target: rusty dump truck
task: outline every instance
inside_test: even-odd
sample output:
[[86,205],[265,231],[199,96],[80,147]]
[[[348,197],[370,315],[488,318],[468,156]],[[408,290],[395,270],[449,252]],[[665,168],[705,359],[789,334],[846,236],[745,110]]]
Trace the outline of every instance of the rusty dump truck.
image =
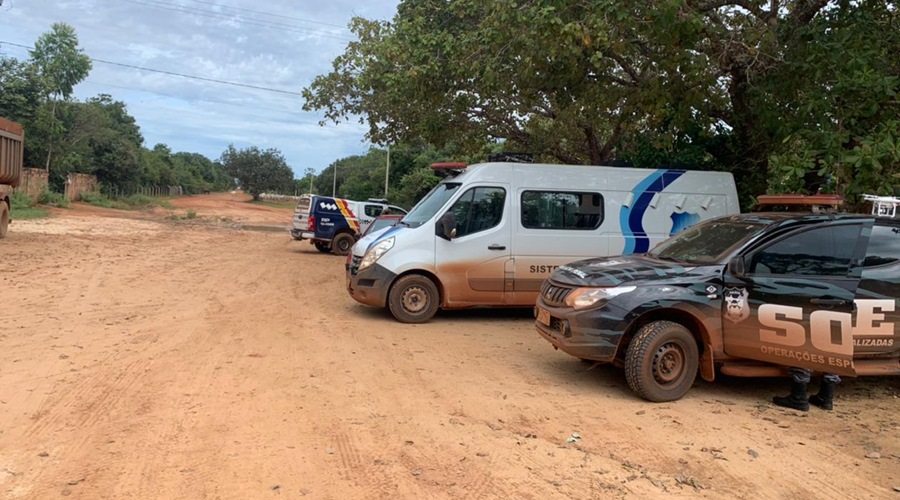
[[22,171],[24,144],[24,132],[22,126],[13,122],[0,117],[0,240],[6,236],[10,221],[11,195],[13,188],[18,187],[21,177]]

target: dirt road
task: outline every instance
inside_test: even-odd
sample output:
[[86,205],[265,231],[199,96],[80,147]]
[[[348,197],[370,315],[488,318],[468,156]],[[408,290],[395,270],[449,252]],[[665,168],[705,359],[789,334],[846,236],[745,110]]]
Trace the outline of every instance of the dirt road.
[[448,498],[546,499],[551,498],[900,498],[900,384],[897,378],[848,380],[840,387],[835,411],[801,414],[772,407],[767,399],[786,388],[784,381],[723,379],[713,384],[699,382],[682,401],[652,405],[632,396],[619,369],[589,366],[554,350],[536,334],[528,311],[485,310],[444,313],[427,325],[400,325],[382,311],[358,305],[344,292],[343,261],[280,233],[248,231],[211,223],[220,206],[229,218],[248,224],[289,224],[290,211],[241,206],[221,195],[178,200],[178,211],[197,206],[198,221],[164,221],[165,213],[139,214],[79,208],[55,212],[53,219],[13,223],[8,239],[0,243],[3,324],[0,337],[0,498],[311,498],[315,499]]

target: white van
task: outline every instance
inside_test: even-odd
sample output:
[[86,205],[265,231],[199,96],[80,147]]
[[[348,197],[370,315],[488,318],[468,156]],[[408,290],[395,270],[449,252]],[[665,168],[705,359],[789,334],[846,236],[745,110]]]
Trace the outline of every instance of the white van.
[[428,321],[439,308],[452,309],[479,306],[533,306],[543,280],[560,265],[590,257],[646,252],[659,242],[693,224],[717,216],[740,213],[733,175],[723,172],[513,163],[488,163],[469,166],[462,164],[436,164],[431,167],[449,174],[395,226],[361,239],[353,248],[347,271],[349,294],[360,303],[389,308],[396,320],[410,324]]

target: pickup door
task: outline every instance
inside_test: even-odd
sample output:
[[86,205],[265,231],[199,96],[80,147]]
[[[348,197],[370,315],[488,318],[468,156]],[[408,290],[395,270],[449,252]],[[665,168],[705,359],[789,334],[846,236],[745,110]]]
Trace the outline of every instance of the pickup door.
[[729,355],[787,366],[803,367],[820,372],[854,375],[853,356],[854,301],[860,278],[860,265],[868,238],[860,238],[864,226],[871,227],[872,221],[827,222],[802,227],[773,236],[770,240],[742,255],[745,273],[741,276],[733,275],[731,265],[725,273],[725,285],[722,308],[725,353]]

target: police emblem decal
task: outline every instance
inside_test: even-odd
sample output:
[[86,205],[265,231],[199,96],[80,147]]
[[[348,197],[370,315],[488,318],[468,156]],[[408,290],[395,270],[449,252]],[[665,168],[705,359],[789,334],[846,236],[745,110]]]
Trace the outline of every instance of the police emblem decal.
[[724,288],[725,311],[724,315],[726,319],[736,324],[748,318],[750,314],[748,299],[748,291],[744,288],[736,287]]

